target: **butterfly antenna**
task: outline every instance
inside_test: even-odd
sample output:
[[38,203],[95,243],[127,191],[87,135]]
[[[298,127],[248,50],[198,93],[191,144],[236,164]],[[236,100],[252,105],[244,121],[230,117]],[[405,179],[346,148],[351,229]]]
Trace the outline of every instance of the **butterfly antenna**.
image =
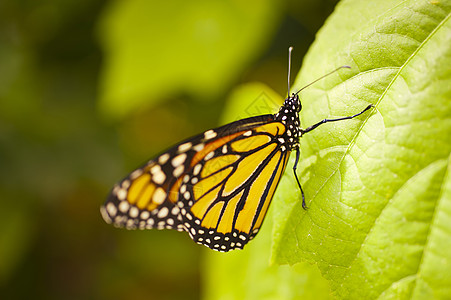
[[295,94],[296,95],[303,90],[308,87],[319,81],[332,74],[343,68],[345,68],[350,69],[351,67],[346,65],[344,66],[339,67],[332,71],[322,76],[305,86],[298,90]]
[[293,48],[291,45],[288,50],[288,98],[290,95],[290,87],[291,71],[291,55]]

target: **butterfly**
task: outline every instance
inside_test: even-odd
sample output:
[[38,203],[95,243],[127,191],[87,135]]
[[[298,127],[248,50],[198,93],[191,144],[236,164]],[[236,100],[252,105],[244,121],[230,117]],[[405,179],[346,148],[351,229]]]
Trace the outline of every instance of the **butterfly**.
[[[285,169],[291,152],[296,150],[296,156],[293,172],[302,195],[302,207],[306,208],[305,198],[296,170],[300,155],[299,141],[301,136],[322,124],[354,118],[370,109],[373,105],[368,105],[363,111],[351,116],[333,119],[325,119],[305,129],[301,129],[299,115],[302,107],[298,94],[302,89],[287,97],[277,113],[257,116],[239,120],[217,128],[211,129],[181,142],[159,155],[131,173],[114,186],[101,210],[104,220],[117,226],[129,229],[173,229],[187,232],[196,243],[204,245],[214,250],[225,252],[235,249],[242,249],[259,232],[278,184]],[[337,69],[307,85],[308,86],[338,70]],[[291,46],[289,52],[289,71],[291,63]],[[288,73],[288,84],[290,81],[290,73]]]

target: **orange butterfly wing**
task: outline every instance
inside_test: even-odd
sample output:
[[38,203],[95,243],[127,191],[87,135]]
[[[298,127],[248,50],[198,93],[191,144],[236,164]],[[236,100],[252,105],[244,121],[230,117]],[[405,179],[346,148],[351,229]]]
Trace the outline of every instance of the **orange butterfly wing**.
[[262,223],[276,188],[287,163],[290,151],[284,148],[282,136],[287,131],[284,124],[274,120],[273,115],[264,115],[234,122],[216,129],[209,130],[177,145],[133,172],[115,186],[101,210],[104,220],[117,226],[132,229],[174,229],[188,232],[191,238],[198,243],[220,251],[228,251],[235,248],[241,248],[256,235]]

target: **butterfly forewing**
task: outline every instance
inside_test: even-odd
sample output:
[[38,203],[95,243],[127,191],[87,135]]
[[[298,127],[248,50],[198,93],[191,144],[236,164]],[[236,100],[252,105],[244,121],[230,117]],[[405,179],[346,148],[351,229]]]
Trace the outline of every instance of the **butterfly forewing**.
[[188,232],[191,238],[198,243],[220,251],[226,251],[236,248],[241,248],[258,232],[276,188],[287,162],[290,151],[283,145],[286,128],[282,122],[274,120],[274,115],[263,115],[234,122],[216,129],[209,130],[177,145],[133,172],[114,187],[102,210],[102,214],[105,220],[119,227],[147,229],[155,228],[162,229],[175,229]]

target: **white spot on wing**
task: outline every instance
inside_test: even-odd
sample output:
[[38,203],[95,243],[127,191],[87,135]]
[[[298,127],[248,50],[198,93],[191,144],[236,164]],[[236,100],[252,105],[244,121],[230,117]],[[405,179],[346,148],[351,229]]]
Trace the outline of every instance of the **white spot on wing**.
[[168,153],[164,153],[166,154],[161,155],[158,159],[159,164],[165,164],[168,160],[170,156]]
[[106,205],[106,210],[109,215],[109,216],[113,217],[117,214],[117,210],[116,206],[112,203],[111,202]]
[[142,169],[138,169],[134,171],[129,175],[131,176],[129,176],[131,180],[133,180],[140,176],[143,172],[143,170]]
[[193,147],[194,150],[198,152],[202,150],[204,148],[204,144],[202,143],[200,144],[199,144]]
[[208,153],[204,158],[205,162],[206,161],[210,159],[214,156],[214,151],[212,151]]
[[180,211],[180,209],[176,206],[174,206],[171,211],[172,215],[178,215]]
[[104,220],[109,224],[113,221],[112,220],[110,216],[107,212],[105,207],[103,205],[100,209],[101,214]]
[[125,180],[121,183],[122,188],[126,189],[130,187],[130,182],[131,184],[130,180],[127,179]]
[[129,215],[131,218],[135,218],[139,215],[139,211],[137,207],[133,206],[132,206],[129,211]]
[[181,165],[185,162],[187,156],[186,153],[183,153],[173,158],[171,163],[174,168],[175,166],[175,168]]
[[129,207],[129,206],[128,202],[124,201],[123,201],[119,204],[119,208],[118,206],[119,210],[123,213],[126,213],[128,211]]
[[154,174],[153,175],[152,180],[156,183],[160,185],[163,184],[166,179],[166,176],[163,171],[159,170],[161,171]]
[[117,191],[116,195],[118,199],[122,201],[126,199],[127,195],[127,191],[125,189],[121,188]]
[[160,165],[154,165],[154,166],[150,168],[150,170],[151,174],[155,174],[161,172],[162,172]]
[[183,173],[184,169],[184,165],[179,165],[179,166],[175,168],[173,172],[173,176],[177,178],[181,176]]
[[186,183],[188,182],[190,177],[188,176],[190,175],[185,175],[183,179],[183,182]]
[[158,204],[158,205],[163,203],[166,197],[166,193],[161,187],[156,189],[153,195],[153,197],[152,199],[154,203]]
[[209,130],[205,132],[204,135],[205,139],[211,139],[217,136],[217,133],[213,130]]
[[160,218],[165,218],[168,214],[169,211],[167,207],[164,207],[158,212],[157,217]]
[[184,152],[188,150],[192,147],[192,143],[190,142],[186,142],[188,143],[185,143],[179,146],[178,149],[179,152]]
[[148,219],[150,215],[148,211],[143,211],[141,214],[141,219],[146,220]]
[[193,175],[196,175],[194,176],[198,175],[201,170],[202,166],[201,164],[197,164],[194,168],[193,171]]

